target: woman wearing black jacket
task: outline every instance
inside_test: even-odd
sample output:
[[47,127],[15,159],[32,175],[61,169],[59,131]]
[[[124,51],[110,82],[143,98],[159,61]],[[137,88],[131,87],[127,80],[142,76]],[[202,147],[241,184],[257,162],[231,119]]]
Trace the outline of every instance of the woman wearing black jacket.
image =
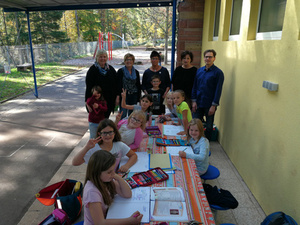
[[[133,54],[127,53],[124,57],[124,64],[126,65],[118,70],[117,75],[119,83],[119,95],[122,91],[122,89],[126,90],[126,104],[129,105],[135,105],[139,102],[141,94],[141,90],[140,77],[139,71],[134,68],[134,64],[135,58]],[[132,112],[132,110],[128,110],[121,107],[121,104],[120,106],[120,112],[123,112],[122,115],[121,119],[127,116],[127,112],[128,113],[128,117]],[[122,102],[121,99],[120,102]]]
[[[108,119],[110,115],[114,110],[115,106],[119,104],[119,88],[117,76],[116,71],[112,66],[107,64],[108,55],[106,51],[102,49],[97,51],[95,64],[90,67],[87,73],[86,78],[86,82],[85,103],[88,98],[92,96],[91,91],[93,87],[97,85],[101,87],[103,96],[107,103],[107,107],[108,109],[104,116]],[[92,108],[90,106],[86,105],[88,112],[92,111]]]

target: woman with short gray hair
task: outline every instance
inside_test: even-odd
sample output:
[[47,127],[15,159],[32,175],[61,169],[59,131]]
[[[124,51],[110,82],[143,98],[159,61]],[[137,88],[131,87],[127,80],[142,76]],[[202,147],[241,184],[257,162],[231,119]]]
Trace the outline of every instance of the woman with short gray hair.
[[[105,118],[109,118],[110,114],[114,111],[115,106],[119,104],[118,85],[117,75],[115,69],[111,65],[107,64],[108,55],[106,51],[102,49],[97,51],[95,63],[90,67],[87,73],[86,78],[86,82],[85,103],[88,98],[92,96],[91,91],[93,87],[97,85],[101,87],[103,96],[107,103],[108,110],[105,114]],[[88,112],[90,112],[93,110],[90,106],[86,105]]]
[[[136,105],[139,101],[141,95],[141,91],[140,76],[139,71],[135,69],[133,65],[134,65],[135,59],[134,55],[130,53],[127,53],[124,57],[124,62],[125,66],[119,69],[117,73],[117,75],[119,82],[119,93],[121,93],[122,89],[126,90],[126,104],[129,105]],[[132,110],[128,110],[124,108],[123,109],[120,104],[120,112],[123,112],[121,118],[122,119],[126,117],[128,112],[128,117],[132,112]]]

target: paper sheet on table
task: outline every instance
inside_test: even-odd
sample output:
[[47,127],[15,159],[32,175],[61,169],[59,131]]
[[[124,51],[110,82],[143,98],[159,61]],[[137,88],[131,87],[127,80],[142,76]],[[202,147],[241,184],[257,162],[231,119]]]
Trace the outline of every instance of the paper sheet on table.
[[112,204],[109,208],[107,215],[108,220],[109,219],[117,219],[126,218],[130,216],[136,211],[138,210],[142,215],[143,213],[143,217],[141,222],[145,223],[149,223],[150,218],[149,217],[150,211],[150,207],[149,203],[150,199],[150,187],[140,187],[138,188],[132,189],[132,197],[130,198],[123,198],[117,195],[116,196]]
[[[149,170],[149,154],[146,152],[136,152],[138,158],[136,163],[131,167],[129,168],[130,172],[141,172]],[[125,164],[126,164],[129,158],[126,155],[124,158],[123,156],[120,162],[120,167]]]
[[179,156],[179,151],[185,151],[187,153],[192,153],[193,155],[193,150],[191,146],[168,146],[166,147],[167,153],[169,153],[171,155]]
[[163,169],[168,169],[172,168],[172,162],[170,154],[149,154],[150,168],[150,169],[154,168],[159,167]]
[[184,130],[183,126],[167,125],[163,125],[163,134],[169,136],[177,136],[177,132],[178,133],[182,131],[184,131]]

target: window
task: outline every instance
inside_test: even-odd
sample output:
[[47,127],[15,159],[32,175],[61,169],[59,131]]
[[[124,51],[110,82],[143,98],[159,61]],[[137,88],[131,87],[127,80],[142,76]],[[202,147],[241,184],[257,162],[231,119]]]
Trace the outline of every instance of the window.
[[270,39],[272,40],[281,39],[282,30],[285,11],[286,5],[286,0],[261,0],[260,11],[260,13],[258,23],[258,28],[256,38],[258,40],[263,40]]
[[219,27],[220,17],[220,12],[221,0],[216,0],[215,18],[214,23],[214,30],[213,39],[214,41],[218,40]]
[[233,0],[231,16],[230,33],[229,40],[237,40],[240,33],[240,24],[241,20],[242,6],[243,0]]

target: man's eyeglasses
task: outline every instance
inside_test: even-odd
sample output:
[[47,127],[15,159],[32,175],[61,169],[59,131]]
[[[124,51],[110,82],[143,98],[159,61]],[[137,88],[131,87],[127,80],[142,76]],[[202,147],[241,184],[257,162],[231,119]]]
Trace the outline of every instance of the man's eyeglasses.
[[132,61],[134,60],[129,58],[124,61]]
[[210,59],[214,57],[215,56],[204,56],[204,58],[209,58]]
[[135,118],[136,117],[132,117],[130,118],[134,121],[132,122],[141,123],[142,121]]
[[114,134],[114,131],[111,131],[107,132],[100,132],[101,136],[110,136]]

